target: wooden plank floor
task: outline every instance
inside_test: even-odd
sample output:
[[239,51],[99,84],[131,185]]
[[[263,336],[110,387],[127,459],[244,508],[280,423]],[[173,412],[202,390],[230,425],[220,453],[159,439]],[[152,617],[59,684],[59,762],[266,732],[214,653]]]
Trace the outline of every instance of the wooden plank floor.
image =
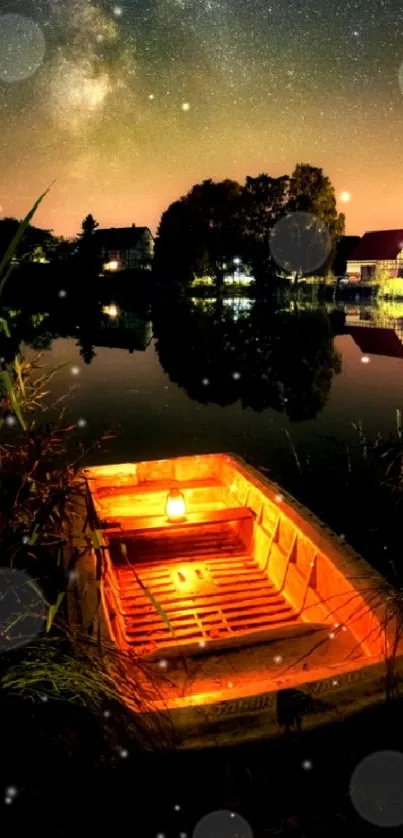
[[[126,558],[122,560],[119,539],[111,539],[110,552],[113,565],[115,600],[122,631],[131,648],[141,654],[163,653],[178,647],[207,646],[228,645],[232,641],[236,648],[238,638],[284,625],[291,625],[300,621],[291,606],[273,586],[250,555],[245,554],[245,546],[229,527],[218,535],[207,533],[197,539],[184,534],[181,538],[156,544],[144,538],[124,539]],[[168,617],[171,629],[147,596],[142,585],[148,589]]]

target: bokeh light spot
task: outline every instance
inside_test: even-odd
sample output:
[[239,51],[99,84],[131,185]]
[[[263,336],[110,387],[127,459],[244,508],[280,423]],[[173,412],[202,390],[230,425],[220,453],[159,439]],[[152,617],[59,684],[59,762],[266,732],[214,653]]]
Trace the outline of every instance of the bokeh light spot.
[[41,27],[33,20],[20,14],[9,13],[0,15],[0,81],[10,83],[22,81],[32,76],[40,67],[44,59],[46,51],[46,43]]

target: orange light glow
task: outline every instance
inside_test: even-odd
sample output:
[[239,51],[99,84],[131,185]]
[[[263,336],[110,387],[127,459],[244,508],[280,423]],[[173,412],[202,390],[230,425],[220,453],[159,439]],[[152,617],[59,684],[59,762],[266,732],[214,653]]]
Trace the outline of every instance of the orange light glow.
[[183,495],[178,489],[171,489],[168,494],[166,504],[166,513],[168,520],[173,521],[181,520],[185,517],[186,509],[185,500]]
[[196,590],[197,585],[195,584],[194,573],[192,575],[192,569],[187,566],[182,566],[175,572],[175,585],[178,592],[184,591]]
[[[120,697],[133,713],[169,710],[183,746],[194,745],[195,708],[207,708],[199,738],[210,736],[211,708],[231,701],[231,713],[241,722],[243,714],[256,711],[256,739],[262,732],[278,735],[278,724],[267,700],[275,704],[280,676],[285,689],[322,681],[327,703],[315,725],[332,719],[344,690],[343,707],[348,715],[369,698],[373,704],[383,700],[381,682],[385,657],[395,642],[396,630],[394,623],[386,629],[387,583],[359,557],[278,486],[232,454],[215,454],[86,468],[84,472],[97,515],[106,526],[103,535],[106,559],[102,582],[102,604],[107,636],[113,648],[153,661],[166,677],[161,679],[156,690],[144,667],[143,679],[148,699],[139,705],[128,685],[139,671],[128,666],[128,679],[110,663]],[[93,601],[82,597],[85,620],[93,618]],[[398,646],[396,662],[403,673],[403,644]],[[186,670],[172,663],[183,654],[186,658]],[[309,668],[306,672],[301,661],[309,659]],[[211,744],[218,733],[211,729]]]
[[107,305],[102,307],[102,312],[112,318],[116,318],[118,316],[119,312],[118,307],[114,304],[110,304],[112,305]]
[[105,271],[114,272],[116,272],[119,268],[119,262],[116,260],[112,260],[109,262],[105,263],[103,267]]

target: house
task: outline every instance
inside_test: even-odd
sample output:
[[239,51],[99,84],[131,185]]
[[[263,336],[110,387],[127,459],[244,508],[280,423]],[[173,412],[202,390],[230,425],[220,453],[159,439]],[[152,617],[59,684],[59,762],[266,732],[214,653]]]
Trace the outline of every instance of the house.
[[351,283],[375,281],[403,277],[403,229],[391,230],[374,231],[365,233],[347,261],[347,275]]
[[102,258],[104,271],[112,272],[136,269],[151,269],[154,252],[154,239],[148,227],[138,227],[133,223],[131,227],[98,229],[92,234],[97,254]]

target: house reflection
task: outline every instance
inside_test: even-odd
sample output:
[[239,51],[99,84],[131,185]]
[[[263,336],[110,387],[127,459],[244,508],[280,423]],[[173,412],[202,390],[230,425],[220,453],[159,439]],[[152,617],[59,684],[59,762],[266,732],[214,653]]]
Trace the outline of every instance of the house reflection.
[[96,356],[96,348],[102,347],[123,349],[131,353],[138,351],[144,352],[152,341],[152,326],[149,311],[127,312],[112,304],[102,308],[98,305],[84,306],[78,311],[65,309],[62,313],[58,311],[32,313],[23,310],[12,312],[13,320],[12,339],[6,349],[10,360],[18,351],[22,343],[40,351],[50,349],[53,341],[58,338],[75,338],[82,360],[89,365]]
[[346,331],[352,338],[363,354],[397,358],[403,358],[403,303],[387,302],[386,301],[370,307],[355,305],[345,306],[346,320]]
[[150,344],[153,336],[152,321],[145,316],[142,316],[136,313],[124,311],[118,309],[116,315],[110,312],[100,321],[99,328],[94,332],[93,337],[94,345],[100,347],[119,348],[126,349],[131,353],[134,351],[145,351]]

